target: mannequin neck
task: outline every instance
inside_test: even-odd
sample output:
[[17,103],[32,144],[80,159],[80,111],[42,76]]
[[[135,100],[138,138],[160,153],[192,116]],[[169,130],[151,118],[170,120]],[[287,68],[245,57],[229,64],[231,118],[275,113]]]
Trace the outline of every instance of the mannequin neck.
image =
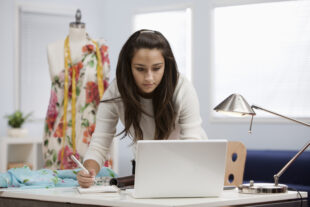
[[85,28],[74,28],[70,27],[69,32],[69,42],[72,62],[75,63],[76,63],[82,59],[82,47],[87,44],[88,38],[87,39],[87,34]]
[[70,42],[85,42],[87,40],[87,36],[85,28],[76,28],[70,27],[69,32],[69,36]]

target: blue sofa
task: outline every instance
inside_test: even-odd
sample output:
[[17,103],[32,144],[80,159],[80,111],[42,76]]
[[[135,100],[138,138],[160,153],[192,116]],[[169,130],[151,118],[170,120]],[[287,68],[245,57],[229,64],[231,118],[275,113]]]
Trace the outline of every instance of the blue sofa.
[[[254,180],[254,182],[274,182],[273,175],[278,173],[284,166],[298,151],[269,150],[247,150],[247,154],[245,166],[244,177],[244,183],[246,183],[250,180]],[[301,191],[307,191],[310,196],[310,151],[304,151],[286,171],[282,175],[279,179],[279,183],[288,185],[288,187]]]

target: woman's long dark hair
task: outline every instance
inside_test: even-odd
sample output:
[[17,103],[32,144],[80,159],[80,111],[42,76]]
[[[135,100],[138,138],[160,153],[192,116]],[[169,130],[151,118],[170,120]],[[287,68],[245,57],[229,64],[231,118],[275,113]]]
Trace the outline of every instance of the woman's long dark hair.
[[136,51],[143,48],[150,49],[156,49],[160,50],[165,62],[165,68],[163,77],[160,83],[154,91],[152,95],[154,118],[156,127],[155,132],[155,139],[167,139],[175,126],[176,113],[173,102],[173,96],[177,83],[179,75],[176,62],[168,41],[160,32],[149,30],[140,30],[132,34],[121,49],[118,60],[116,71],[116,76],[118,89],[125,108],[125,129],[120,133],[124,133],[124,136],[131,135],[129,131],[130,127],[133,126],[135,135],[133,139],[135,141],[143,139],[143,133],[140,124],[141,116],[144,112],[141,106],[139,92],[139,90],[136,84],[132,73],[131,64],[133,58]]

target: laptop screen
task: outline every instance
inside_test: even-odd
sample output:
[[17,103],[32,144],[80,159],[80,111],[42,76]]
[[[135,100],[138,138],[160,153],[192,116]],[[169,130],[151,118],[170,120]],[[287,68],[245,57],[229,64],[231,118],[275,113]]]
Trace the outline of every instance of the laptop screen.
[[227,140],[142,140],[137,143],[136,169],[135,180],[135,191],[134,196],[138,198],[157,197],[196,197],[219,196],[223,189],[226,163],[226,154]]

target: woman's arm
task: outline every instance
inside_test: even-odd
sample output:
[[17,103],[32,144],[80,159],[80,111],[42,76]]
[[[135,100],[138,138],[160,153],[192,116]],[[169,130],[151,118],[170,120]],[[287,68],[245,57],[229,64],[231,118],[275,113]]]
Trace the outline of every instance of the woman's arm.
[[94,160],[86,160],[83,164],[85,168],[89,171],[93,169],[94,171],[95,169],[95,173],[98,174],[100,170],[100,165]]
[[198,97],[196,93],[196,91],[192,84],[184,77],[180,80],[180,86],[179,90],[176,92],[178,93],[176,98],[177,104],[179,107],[179,118],[178,123],[180,126],[180,139],[193,139],[191,138],[200,139],[207,139],[207,136],[201,125],[202,124],[202,120],[200,114],[200,110]]

